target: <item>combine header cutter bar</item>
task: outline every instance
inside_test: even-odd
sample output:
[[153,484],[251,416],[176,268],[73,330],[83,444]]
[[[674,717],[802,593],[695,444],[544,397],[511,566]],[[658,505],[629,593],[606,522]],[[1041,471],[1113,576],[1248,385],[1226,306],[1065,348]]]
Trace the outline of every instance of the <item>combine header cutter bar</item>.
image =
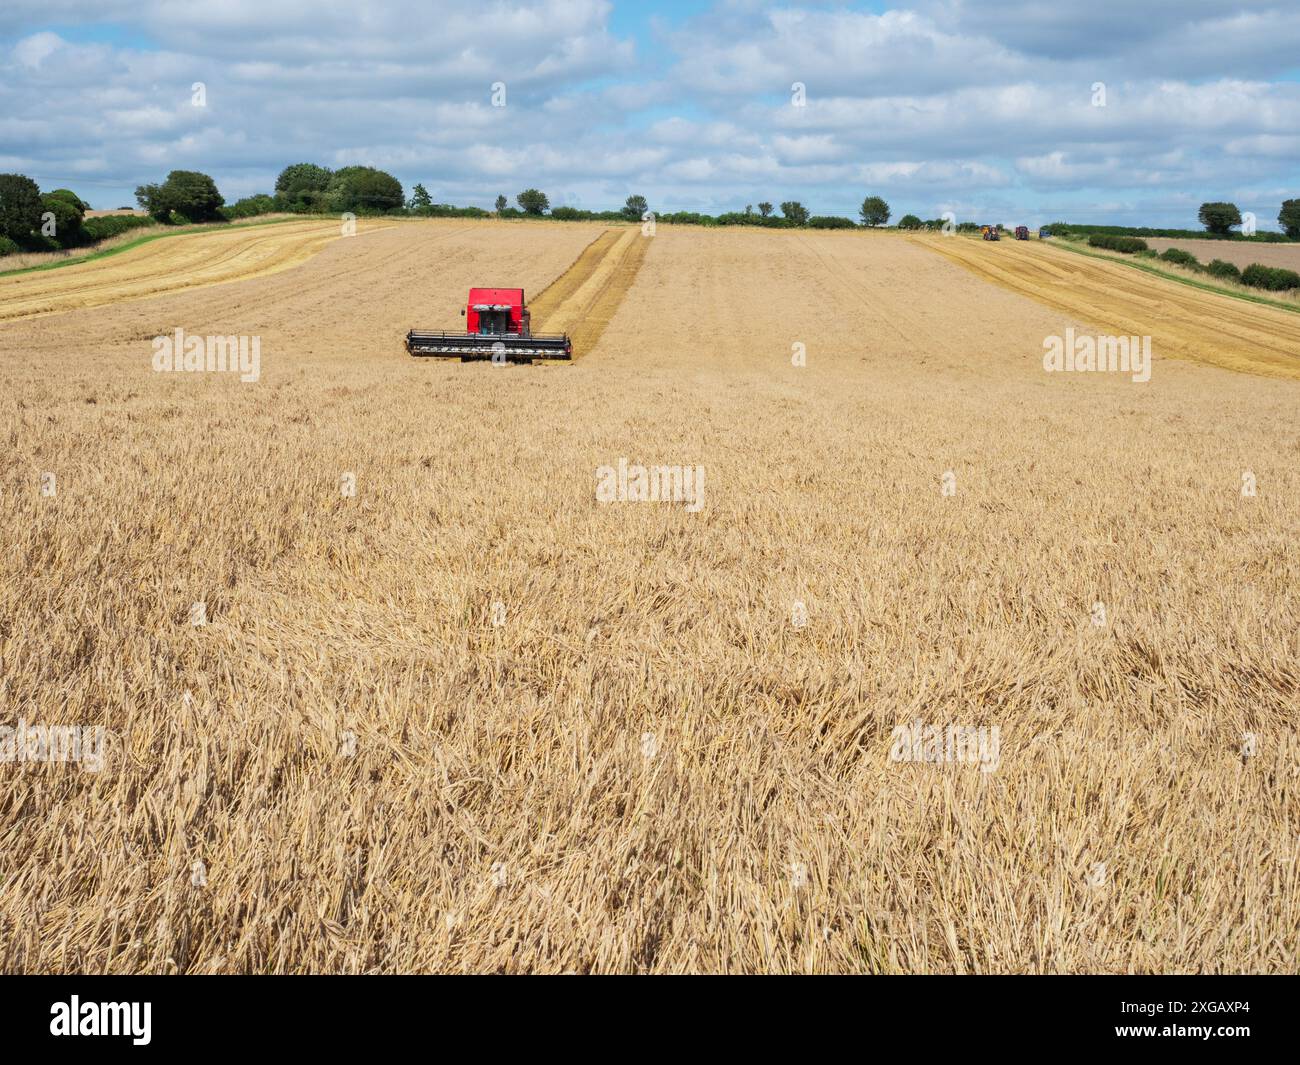
[[566,334],[532,334],[529,314],[522,289],[476,288],[470,290],[467,308],[461,313],[466,316],[467,332],[459,333],[412,330],[407,333],[406,344],[408,353],[414,356],[459,357],[462,361],[485,360],[530,363],[539,358],[568,360],[572,358],[571,341]]
[[406,344],[408,352],[414,356],[432,356],[459,357],[463,361],[499,359],[503,358],[507,361],[530,362],[537,358],[572,359],[569,337],[563,334],[552,334],[522,337],[518,334],[464,334],[413,330],[407,333]]

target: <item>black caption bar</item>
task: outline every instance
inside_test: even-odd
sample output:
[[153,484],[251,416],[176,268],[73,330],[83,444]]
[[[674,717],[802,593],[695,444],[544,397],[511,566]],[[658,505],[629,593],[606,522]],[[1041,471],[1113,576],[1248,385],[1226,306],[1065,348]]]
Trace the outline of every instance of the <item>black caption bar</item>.
[[311,977],[11,977],[0,978],[0,1017],[6,1050],[95,1052],[108,1046],[123,1053],[266,1050],[341,1052],[403,1046],[414,1034],[408,1023],[440,1039],[476,1036],[498,1048],[530,1037],[549,1044],[562,1032],[593,1038],[623,1017],[627,1036],[707,1031],[731,1044],[768,1039],[773,1027],[815,1042],[852,1037],[866,1050],[885,1032],[932,1052],[946,1047],[1039,1050],[1046,1048],[1205,1051],[1213,1054],[1270,1052],[1291,1045],[1294,983],[1290,977],[866,977],[829,984],[794,980],[754,981],[710,995],[669,982],[590,981],[580,989],[571,982],[484,982],[433,976]]

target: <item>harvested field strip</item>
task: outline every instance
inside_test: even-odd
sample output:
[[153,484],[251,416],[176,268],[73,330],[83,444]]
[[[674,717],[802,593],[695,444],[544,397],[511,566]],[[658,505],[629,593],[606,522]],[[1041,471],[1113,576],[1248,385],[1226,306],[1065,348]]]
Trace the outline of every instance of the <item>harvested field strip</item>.
[[75,254],[51,252],[23,253],[5,257],[5,265],[12,263],[28,264],[0,270],[0,278],[26,273],[62,269],[124,253],[144,244],[194,233],[222,232],[303,221],[300,216],[272,217],[261,221],[232,224],[203,224],[175,227],[157,226],[128,231],[106,239],[88,247]]
[[[16,320],[153,296],[158,294],[264,276],[299,265],[341,236],[338,222],[312,221],[279,224],[250,233],[249,227],[192,233],[163,240],[152,240],[123,253],[71,265],[56,271],[43,270],[0,277],[0,321]],[[358,232],[373,232],[390,226],[360,222]]]
[[647,249],[647,242],[637,228],[607,231],[590,244],[574,264],[531,303],[535,329],[540,332],[566,332],[571,335],[576,357],[591,353],[636,276]]
[[1220,282],[1216,279],[1208,280],[1189,271],[1179,272],[1182,268],[1175,266],[1153,265],[1152,261],[1139,259],[1122,254],[1085,248],[1070,241],[1062,240],[1051,245],[1056,250],[1115,263],[1122,266],[1204,291],[1227,296],[1238,300],[1278,309],[1288,313],[1300,314],[1300,302],[1289,301],[1284,297],[1258,295],[1259,291],[1228,282]]
[[1049,245],[1019,242],[991,243],[970,239],[923,236],[911,238],[977,274],[982,278],[1088,322],[1112,334],[1151,335],[1154,358],[1182,358],[1268,376],[1300,378],[1300,318],[1282,310],[1243,301],[1129,269],[1127,264],[1089,256],[1071,256]]

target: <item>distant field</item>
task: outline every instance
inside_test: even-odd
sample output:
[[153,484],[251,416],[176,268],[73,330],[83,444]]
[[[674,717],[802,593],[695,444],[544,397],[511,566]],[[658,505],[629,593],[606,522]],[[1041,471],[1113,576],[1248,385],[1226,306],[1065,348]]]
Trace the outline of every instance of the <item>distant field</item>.
[[1300,378],[1300,314],[1195,289],[1133,269],[1126,260],[1072,254],[1050,242],[985,241],[927,235],[910,238],[966,267],[980,277],[1085,320],[1110,335],[1152,335],[1155,358],[1189,359],[1257,373]]
[[[0,322],[149,297],[162,293],[262,276],[297,266],[342,235],[339,222],[314,219],[266,226],[219,228],[169,234],[113,256],[46,270],[0,276]],[[393,223],[364,221],[357,222],[357,234],[385,228]]]
[[1171,246],[1192,253],[1204,264],[1216,258],[1232,263],[1242,268],[1254,263],[1275,267],[1282,267],[1300,271],[1300,244],[1273,244],[1258,242],[1193,240],[1175,240],[1159,238],[1144,238],[1151,249],[1162,252]]

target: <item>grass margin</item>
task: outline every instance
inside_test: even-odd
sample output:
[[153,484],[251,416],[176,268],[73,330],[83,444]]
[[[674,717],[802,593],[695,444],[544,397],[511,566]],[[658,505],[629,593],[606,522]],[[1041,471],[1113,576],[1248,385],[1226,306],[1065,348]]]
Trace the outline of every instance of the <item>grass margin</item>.
[[1300,314],[1300,305],[1288,303],[1249,293],[1239,292],[1217,286],[1201,280],[1172,273],[1152,266],[1145,262],[1090,251],[1077,246],[1063,238],[1053,238],[1049,245],[1077,254],[1110,262],[1115,262],[1146,273],[1208,292],[1293,313]]
[[0,272],[0,278],[42,271],[46,271],[89,262],[113,256],[156,240],[184,235],[227,232],[231,230],[279,224],[318,217],[309,215],[254,222],[231,223],[223,226],[200,226],[180,227],[164,232],[146,234],[138,238],[110,248],[92,251],[85,255],[72,257],[54,262],[19,268]]

